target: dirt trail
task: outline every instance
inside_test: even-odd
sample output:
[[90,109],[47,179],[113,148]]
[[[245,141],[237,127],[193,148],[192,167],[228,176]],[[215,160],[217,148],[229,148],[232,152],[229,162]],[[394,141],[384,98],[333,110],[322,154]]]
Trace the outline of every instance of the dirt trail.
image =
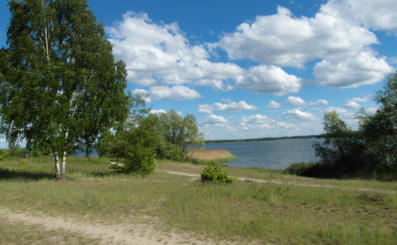
[[[251,178],[241,177],[236,177],[238,181],[249,182],[254,182],[268,184],[276,184],[280,185],[283,184],[304,187],[322,188],[333,189],[337,189],[353,191],[366,192],[378,193],[387,194],[393,194],[397,195],[397,191],[369,188],[359,188],[345,187],[333,185],[325,184],[324,185],[320,184],[309,184],[301,183],[290,181],[285,181],[278,179],[274,179],[268,180]],[[182,172],[174,171],[165,171],[166,173],[176,175],[191,177],[196,178],[200,178],[200,174],[194,174]]]
[[22,212],[13,212],[8,209],[0,207],[0,218],[12,223],[22,223],[30,225],[39,225],[44,229],[49,231],[61,229],[70,232],[77,233],[85,237],[93,239],[98,239],[99,244],[151,245],[164,244],[194,244],[198,245],[205,244],[221,244],[210,241],[200,241],[188,235],[183,235],[173,232],[165,234],[165,233],[158,231],[149,225],[137,224],[122,224],[114,225],[84,222],[73,218],[57,217],[52,217],[40,214],[41,215],[34,215]]

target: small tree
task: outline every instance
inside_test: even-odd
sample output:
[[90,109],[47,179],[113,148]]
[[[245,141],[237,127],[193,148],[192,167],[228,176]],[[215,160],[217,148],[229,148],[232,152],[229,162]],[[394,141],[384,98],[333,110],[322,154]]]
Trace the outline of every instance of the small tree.
[[112,53],[112,46],[104,37],[103,26],[97,23],[85,0],[12,0],[8,3],[11,14],[11,20],[7,35],[8,39],[8,48],[0,53],[1,59],[7,63],[1,65],[0,88],[1,132],[5,134],[11,146],[18,143],[19,139],[25,139],[27,148],[45,151],[54,155],[56,175],[57,179],[64,179],[66,172],[66,156],[85,144],[88,150],[99,136],[104,134],[119,121],[124,119],[128,112],[128,99],[124,92],[126,85],[126,74],[124,62],[115,62]]
[[[160,133],[160,139],[159,144],[157,149],[159,157],[170,158],[176,160],[181,160],[186,152],[189,145],[202,144],[204,143],[202,134],[200,134],[197,126],[196,119],[193,114],[188,114],[184,117],[183,117],[173,110],[159,115],[158,129]],[[172,155],[168,154],[172,151]]]
[[117,158],[117,161],[122,163],[122,166],[116,167],[125,173],[136,173],[144,175],[151,173],[155,168],[155,162],[156,148],[158,140],[158,134],[155,129],[158,118],[153,116],[147,117],[139,117],[124,130],[118,132],[116,135],[110,136],[106,139],[107,143],[108,151],[109,156]]

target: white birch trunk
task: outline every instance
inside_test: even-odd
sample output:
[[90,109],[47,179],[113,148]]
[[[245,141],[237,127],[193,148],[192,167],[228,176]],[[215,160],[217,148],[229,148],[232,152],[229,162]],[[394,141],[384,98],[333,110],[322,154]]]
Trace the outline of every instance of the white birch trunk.
[[64,180],[66,179],[66,156],[67,154],[66,147],[69,131],[67,130],[64,135],[64,145],[63,149],[64,147],[62,154],[61,171],[61,179]]
[[56,177],[59,181],[61,179],[61,175],[59,157],[57,153],[55,153],[55,158],[54,156],[55,162],[55,167]]
[[66,179],[66,156],[67,152],[65,150],[62,155],[64,156],[62,156],[61,169],[61,179],[64,180]]

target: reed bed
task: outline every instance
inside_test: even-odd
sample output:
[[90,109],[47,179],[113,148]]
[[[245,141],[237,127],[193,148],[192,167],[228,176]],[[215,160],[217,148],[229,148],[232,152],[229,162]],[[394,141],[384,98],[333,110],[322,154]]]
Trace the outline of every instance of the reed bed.
[[205,150],[199,149],[201,150],[191,150],[188,154],[187,156],[189,160],[196,164],[201,164],[205,165],[212,164],[217,164],[226,163],[236,159],[236,157],[226,150],[217,150],[219,149],[213,150]]

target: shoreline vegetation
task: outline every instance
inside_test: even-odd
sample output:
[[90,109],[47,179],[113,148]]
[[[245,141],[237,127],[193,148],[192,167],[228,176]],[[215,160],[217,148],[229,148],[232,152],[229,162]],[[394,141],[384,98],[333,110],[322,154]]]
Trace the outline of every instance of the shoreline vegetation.
[[236,159],[236,156],[232,155],[229,151],[225,150],[207,150],[200,149],[196,150],[190,150],[187,154],[187,160],[188,160],[195,164],[205,165],[216,164],[223,164],[231,161]]

